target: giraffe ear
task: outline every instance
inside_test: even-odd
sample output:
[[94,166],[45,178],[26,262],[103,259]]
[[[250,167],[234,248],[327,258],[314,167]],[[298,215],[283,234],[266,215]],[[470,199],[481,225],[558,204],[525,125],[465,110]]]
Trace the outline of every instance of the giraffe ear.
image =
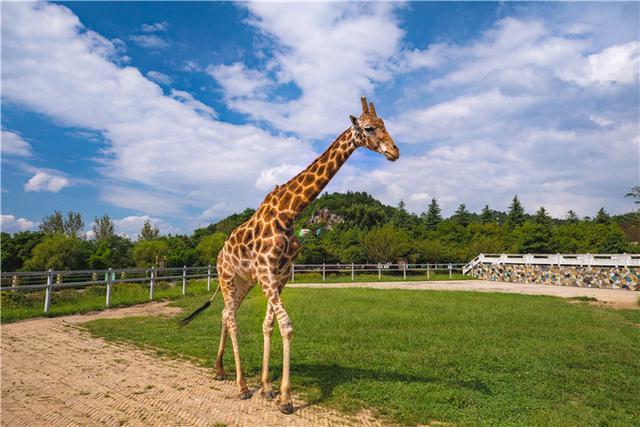
[[356,129],[360,129],[359,123],[358,122],[358,118],[352,115],[349,115],[350,119],[353,125]]

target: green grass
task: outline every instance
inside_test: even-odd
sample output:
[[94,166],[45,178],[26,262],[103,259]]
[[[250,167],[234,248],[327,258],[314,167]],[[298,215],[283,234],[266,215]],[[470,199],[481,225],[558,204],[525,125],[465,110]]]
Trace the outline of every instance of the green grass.
[[[406,425],[426,424],[434,420],[462,425],[638,425],[640,411],[640,310],[616,311],[590,306],[586,303],[572,304],[554,297],[488,293],[354,289],[287,289],[282,296],[294,325],[292,349],[292,379],[294,390],[311,402],[349,412],[368,407],[379,415]],[[221,299],[208,310],[187,327],[178,328],[177,319],[154,317],[98,320],[85,324],[93,334],[112,340],[124,340],[155,349],[161,356],[187,357],[212,368],[219,335]],[[243,369],[257,386],[261,363],[262,339],[261,326],[265,308],[265,298],[254,288],[238,311]],[[282,348],[276,331],[272,359],[275,378],[280,374]],[[182,317],[203,303],[203,296],[180,299],[174,303],[186,310]],[[227,373],[233,374],[232,353],[229,346],[225,359]]]
[[[53,317],[72,314],[83,313],[105,309],[106,293],[106,286],[91,286],[84,289],[65,289],[53,291],[51,309],[46,316]],[[43,311],[45,290],[37,291],[5,291],[0,294],[0,322],[8,323],[29,318],[45,316]],[[125,283],[123,284],[113,284],[110,303],[112,307],[122,307],[149,301],[149,283]],[[159,282],[154,286],[154,300],[168,299],[172,300],[182,297],[182,284]],[[204,295],[206,291],[206,281],[193,281],[187,283],[187,295]],[[214,282],[211,287],[216,287]]]
[[[474,278],[460,273],[453,273],[451,278],[448,273],[439,273],[435,274],[431,273],[428,277],[426,274],[418,274],[408,273],[406,281],[434,281],[457,280],[468,280]],[[372,274],[368,273],[355,273],[354,282],[389,282],[404,281],[402,272],[393,273],[383,272],[379,280],[377,273]],[[295,283],[322,283],[322,273],[295,273]],[[325,279],[325,283],[348,283],[352,282],[350,272],[344,273],[327,273]]]

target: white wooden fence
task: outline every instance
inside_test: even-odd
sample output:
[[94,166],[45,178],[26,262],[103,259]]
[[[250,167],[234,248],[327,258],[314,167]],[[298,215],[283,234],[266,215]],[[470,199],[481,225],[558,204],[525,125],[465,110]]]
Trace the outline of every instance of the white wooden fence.
[[[144,269],[136,268],[122,269],[80,270],[25,272],[1,272],[0,277],[0,291],[6,292],[44,290],[44,313],[50,312],[52,295],[55,290],[71,288],[81,288],[89,286],[105,286],[105,307],[111,306],[112,288],[114,284],[131,283],[144,283],[149,285],[149,300],[153,300],[155,287],[159,281],[181,282],[182,294],[186,294],[188,281],[196,279],[207,279],[207,291],[211,291],[211,283],[217,276],[216,267],[212,265],[201,267],[153,268]],[[407,281],[407,275],[426,274],[428,280],[435,273],[445,273],[452,277],[454,272],[462,272],[463,263],[435,264],[292,264],[290,281],[295,283],[296,275],[304,273],[319,274],[323,283],[329,274],[350,274],[352,282],[356,280],[356,275],[364,273],[376,274],[379,281],[384,273],[400,277]]]
[[563,265],[584,266],[590,267],[595,266],[632,267],[636,267],[640,266],[640,254],[550,254],[483,254],[481,253],[463,267],[463,273],[468,274],[473,268],[479,264],[512,264],[535,265],[555,265],[559,266]]

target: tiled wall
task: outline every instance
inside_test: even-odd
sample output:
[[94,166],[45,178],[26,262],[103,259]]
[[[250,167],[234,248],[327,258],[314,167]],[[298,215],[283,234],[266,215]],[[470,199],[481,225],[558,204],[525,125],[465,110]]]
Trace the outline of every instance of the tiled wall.
[[472,275],[478,279],[511,282],[547,284],[569,286],[617,289],[621,288],[640,291],[640,268],[634,267],[593,267],[509,264],[479,264],[472,270]]

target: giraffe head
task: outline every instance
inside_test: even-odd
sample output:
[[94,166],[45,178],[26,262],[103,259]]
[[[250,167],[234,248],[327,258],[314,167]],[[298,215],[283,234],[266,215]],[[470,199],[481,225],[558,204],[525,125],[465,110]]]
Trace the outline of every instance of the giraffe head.
[[368,104],[364,95],[361,99],[363,112],[360,117],[350,116],[355,134],[356,145],[365,147],[371,150],[383,154],[389,161],[396,161],[399,157],[399,150],[385,128],[383,120],[377,116],[373,103]]

